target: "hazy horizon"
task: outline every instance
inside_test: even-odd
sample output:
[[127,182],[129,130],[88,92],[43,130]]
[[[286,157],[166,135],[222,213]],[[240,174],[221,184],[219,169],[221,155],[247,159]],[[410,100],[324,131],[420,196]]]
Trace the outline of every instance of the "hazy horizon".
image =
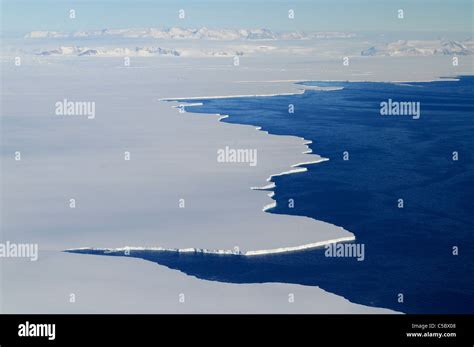
[[[331,31],[388,33],[393,32],[435,32],[447,34],[458,33],[470,34],[472,30],[472,3],[468,0],[458,0],[447,2],[435,0],[412,1],[380,1],[370,0],[359,2],[349,0],[341,1],[246,1],[195,1],[185,0],[170,4],[163,0],[153,1],[146,0],[132,1],[128,0],[118,1],[107,0],[95,1],[74,1],[48,0],[39,2],[31,0],[1,0],[2,26],[2,34],[23,33],[38,30],[70,31],[93,30],[108,28],[135,28],[154,27],[158,28],[181,27],[191,28],[198,27],[221,28],[264,28],[276,31]],[[75,9],[76,19],[69,19],[69,9]],[[405,15],[402,20],[397,18],[398,9],[403,9]],[[185,12],[185,19],[179,19],[178,13],[182,8]],[[288,19],[288,10],[294,10],[294,19]]]

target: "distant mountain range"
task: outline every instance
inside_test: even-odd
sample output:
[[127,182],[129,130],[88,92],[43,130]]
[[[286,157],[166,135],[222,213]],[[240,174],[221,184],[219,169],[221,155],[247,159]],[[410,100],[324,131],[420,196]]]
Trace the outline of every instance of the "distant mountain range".
[[381,46],[373,46],[361,52],[361,56],[418,56],[441,55],[472,55],[474,51],[473,39],[463,41],[443,40],[427,40],[423,41],[417,40],[401,40]]
[[145,56],[181,56],[179,51],[172,49],[166,49],[159,47],[137,47],[133,49],[127,48],[93,48],[73,46],[62,46],[56,49],[46,50],[39,50],[33,53],[37,55],[46,56],[55,55],[68,56]]
[[[26,39],[67,38],[143,38],[167,40],[209,40],[241,42],[225,44],[217,48],[190,45],[185,47],[180,46],[179,50],[159,47],[152,44],[148,46],[126,48],[122,43],[111,47],[109,41],[98,47],[87,47],[80,45],[63,45],[57,48],[37,49],[29,53],[44,56],[54,55],[71,56],[162,56],[217,56],[226,57],[240,55],[265,54],[271,51],[276,54],[327,54],[327,47],[319,45],[310,45],[304,44],[305,52],[301,46],[278,45],[276,41],[272,45],[255,42],[263,40],[283,41],[288,40],[306,40],[315,38],[336,39],[352,37],[354,35],[336,32],[314,33],[293,32],[275,33],[266,29],[256,29],[252,30],[240,29],[229,29],[213,30],[205,28],[195,29],[172,28],[163,30],[155,29],[121,29],[66,33],[51,31],[35,31],[25,35]],[[359,51],[361,56],[397,56],[472,55],[474,51],[474,43],[472,39],[462,40],[463,41],[447,40],[400,40],[386,44],[375,45],[361,51],[362,44],[352,52],[355,54]],[[341,41],[340,45],[346,46],[345,41]],[[39,40],[42,46],[44,41]],[[167,44],[173,46],[172,42]]]
[[339,32],[304,32],[298,31],[277,33],[267,29],[211,29],[204,27],[196,29],[174,27],[167,29],[148,28],[146,29],[107,29],[92,31],[67,32],[49,31],[32,31],[23,37],[27,39],[56,38],[95,38],[112,36],[112,37],[135,38],[174,39],[197,39],[226,41],[241,40],[294,40],[317,39],[340,38],[352,38],[356,34]]

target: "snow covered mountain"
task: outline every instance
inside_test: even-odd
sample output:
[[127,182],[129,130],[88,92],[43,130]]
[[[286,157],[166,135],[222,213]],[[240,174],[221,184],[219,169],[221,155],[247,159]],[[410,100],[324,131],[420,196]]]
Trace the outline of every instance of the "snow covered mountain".
[[436,40],[428,40],[424,41],[418,40],[399,40],[380,47],[374,46],[362,51],[361,56],[418,56],[441,55],[468,55],[473,54],[474,50],[473,41],[471,40],[460,41]]
[[181,56],[179,51],[172,49],[166,49],[159,47],[137,47],[133,49],[125,48],[93,48],[73,46],[62,46],[57,49],[35,51],[34,54],[44,56],[56,55],[67,56],[124,56],[122,57],[129,56]]
[[356,34],[339,32],[311,32],[307,33],[298,31],[277,33],[267,29],[211,29],[204,27],[196,29],[173,27],[168,29],[149,28],[145,29],[107,29],[91,31],[70,32],[72,33],[53,31],[33,31],[27,34],[24,38],[29,39],[54,38],[93,38],[113,36],[113,37],[134,38],[174,39],[193,39],[216,40],[226,41],[241,40],[298,40],[313,39],[342,38],[351,38]]

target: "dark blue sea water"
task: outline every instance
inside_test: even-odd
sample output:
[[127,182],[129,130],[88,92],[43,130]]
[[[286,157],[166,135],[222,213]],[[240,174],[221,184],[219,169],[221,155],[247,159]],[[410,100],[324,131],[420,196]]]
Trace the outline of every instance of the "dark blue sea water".
[[[132,256],[143,258],[198,277],[217,281],[242,283],[283,282],[318,286],[360,304],[389,308],[408,313],[474,313],[474,76],[464,76],[457,81],[400,84],[360,82],[309,82],[304,84],[322,86],[341,86],[343,90],[323,91],[306,91],[303,95],[202,100],[203,106],[186,108],[188,112],[230,114],[225,122],[259,126],[273,134],[301,136],[314,142],[310,146],[313,151],[331,160],[310,166],[305,173],[275,177],[277,207],[270,212],[307,216],[343,227],[356,235],[356,242],[365,244],[365,261],[358,261],[353,258],[327,258],[322,249],[286,254],[252,257],[142,252],[132,252]],[[409,116],[380,116],[380,101],[420,101],[421,116],[416,120]],[[288,114],[288,104],[294,104],[295,114]],[[295,208],[288,208],[289,198],[295,199]],[[404,199],[404,208],[397,208],[399,198]],[[453,151],[459,152],[459,160],[453,160]],[[453,246],[459,247],[459,255],[453,255]],[[399,292],[404,296],[403,304],[397,300]],[[349,152],[349,160],[343,160],[344,151]]]

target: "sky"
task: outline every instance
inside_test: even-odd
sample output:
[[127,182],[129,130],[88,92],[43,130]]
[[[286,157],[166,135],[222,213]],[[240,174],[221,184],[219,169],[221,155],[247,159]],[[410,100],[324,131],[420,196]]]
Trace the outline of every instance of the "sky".
[[[48,30],[69,31],[111,28],[150,27],[165,28],[173,26],[188,27],[231,28],[265,28],[278,31],[293,30],[319,31],[376,32],[428,31],[472,33],[472,0],[327,0],[300,0],[296,1],[264,0],[202,0],[94,0],[1,0],[2,32],[19,32],[24,33],[34,30]],[[397,18],[397,9],[403,9],[405,18],[401,20]],[[294,20],[288,19],[288,9],[296,11]],[[178,19],[178,12],[181,8],[185,10],[185,19]],[[75,9],[76,19],[69,19],[69,9]]]

